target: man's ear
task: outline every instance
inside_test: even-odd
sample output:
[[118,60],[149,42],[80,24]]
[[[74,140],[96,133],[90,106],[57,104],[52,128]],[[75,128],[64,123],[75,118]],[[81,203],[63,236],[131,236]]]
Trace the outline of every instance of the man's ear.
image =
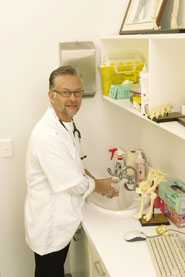
[[52,92],[50,90],[48,94],[50,102],[53,103],[54,103],[54,99],[56,98],[56,92]]

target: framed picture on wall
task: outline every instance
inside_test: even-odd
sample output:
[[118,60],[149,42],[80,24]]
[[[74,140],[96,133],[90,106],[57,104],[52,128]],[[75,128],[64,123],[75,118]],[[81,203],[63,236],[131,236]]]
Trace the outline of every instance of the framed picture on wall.
[[161,18],[168,0],[129,0],[127,6],[126,13],[125,13],[121,27],[120,32],[119,32],[121,35],[127,33],[137,33],[150,32],[158,30],[160,30],[160,24]]

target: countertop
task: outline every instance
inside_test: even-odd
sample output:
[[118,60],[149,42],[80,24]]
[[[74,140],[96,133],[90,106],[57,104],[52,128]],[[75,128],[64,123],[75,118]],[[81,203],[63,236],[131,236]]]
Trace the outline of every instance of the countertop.
[[127,231],[138,229],[143,231],[147,234],[155,234],[155,227],[142,227],[137,219],[132,216],[112,216],[105,214],[103,214],[93,209],[89,204],[85,204],[83,211],[83,227],[87,235],[96,248],[96,250],[105,266],[110,277],[156,277],[155,271],[146,242],[147,241],[127,242],[124,239],[124,235]]

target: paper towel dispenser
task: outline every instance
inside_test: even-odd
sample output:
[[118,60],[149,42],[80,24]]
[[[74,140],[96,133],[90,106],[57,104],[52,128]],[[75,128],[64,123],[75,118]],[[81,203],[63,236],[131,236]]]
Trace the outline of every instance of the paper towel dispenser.
[[59,44],[60,56],[60,64],[63,65],[70,65],[74,67],[78,72],[83,80],[84,84],[84,96],[94,96],[94,95],[96,91],[96,49],[94,43],[90,41],[77,41],[73,42],[62,42]]

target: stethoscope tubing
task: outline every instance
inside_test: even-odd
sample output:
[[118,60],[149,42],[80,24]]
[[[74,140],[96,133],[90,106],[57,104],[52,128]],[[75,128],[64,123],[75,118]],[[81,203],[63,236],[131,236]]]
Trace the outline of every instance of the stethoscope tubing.
[[[74,121],[72,121],[73,125],[73,134],[75,138],[76,135],[76,133],[79,140],[80,143],[81,139],[81,134],[79,130],[76,126]],[[68,130],[62,120],[59,120],[61,124],[65,129],[68,133]],[[81,160],[85,159],[87,156],[88,155],[85,155],[81,157]]]
[[[81,134],[79,130],[79,128],[78,130],[74,122],[74,121],[72,121],[73,125],[73,134],[75,138],[76,133],[79,140],[80,142],[81,138]],[[65,129],[68,133],[68,130],[62,120],[59,120],[61,124]]]

